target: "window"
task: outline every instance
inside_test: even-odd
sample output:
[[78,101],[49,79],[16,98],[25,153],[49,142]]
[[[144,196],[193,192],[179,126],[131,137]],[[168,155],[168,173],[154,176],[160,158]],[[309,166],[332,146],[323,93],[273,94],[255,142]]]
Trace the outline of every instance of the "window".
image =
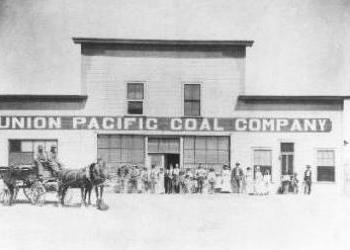
[[294,172],[294,143],[281,143],[281,174],[284,175],[292,175]]
[[317,153],[317,181],[323,181],[334,182],[335,180],[335,154],[334,150],[318,150]]
[[128,109],[128,114],[143,114],[143,109],[144,89],[144,84],[142,83],[128,83],[127,85],[127,89]]
[[54,144],[57,148],[57,140],[9,140],[9,165],[29,165],[33,164],[35,154],[37,151],[39,145],[43,146],[43,148],[47,155],[51,148]]
[[212,167],[216,169],[221,170],[224,164],[229,164],[229,137],[211,137],[199,136],[197,137],[184,137],[184,162],[185,168],[191,168],[196,167],[200,164],[207,168]]
[[185,84],[184,87],[184,115],[187,116],[200,116],[200,84]]
[[145,153],[144,144],[144,136],[128,135],[99,135],[97,139],[98,150],[98,157],[103,159],[108,165],[113,168],[128,164],[135,164],[144,165],[144,151]]
[[271,176],[272,174],[272,151],[267,149],[255,149],[253,152],[253,158],[254,172],[254,176],[255,174],[256,168],[259,166],[262,173],[263,175],[267,169],[268,170]]

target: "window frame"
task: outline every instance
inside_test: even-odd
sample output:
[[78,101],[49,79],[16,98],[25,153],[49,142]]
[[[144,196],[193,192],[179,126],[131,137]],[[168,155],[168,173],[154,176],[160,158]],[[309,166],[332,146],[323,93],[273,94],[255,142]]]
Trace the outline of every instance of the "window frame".
[[[270,151],[271,153],[270,166],[264,165],[261,167],[270,167],[270,171],[271,181],[273,181],[274,170],[273,167],[273,149],[270,147],[251,147],[251,163],[254,179],[255,179],[256,166],[254,161],[255,159],[255,154],[254,156],[255,151]],[[261,166],[260,164],[259,166]],[[245,168],[244,170],[246,170]]]
[[[184,117],[201,117],[202,113],[202,109],[201,105],[202,101],[202,82],[184,82],[183,85],[183,111]],[[199,86],[199,98],[198,100],[190,99],[186,99],[186,85],[192,85]],[[186,114],[186,104],[187,102],[196,103],[198,103],[199,110],[198,111],[198,115],[190,114]]]
[[[145,89],[146,81],[133,81],[129,80],[131,81],[126,81],[126,113],[127,115],[138,116],[142,116],[144,115],[145,103]],[[134,98],[129,98],[129,83],[130,85],[133,84],[138,85],[138,84],[142,85],[142,99]],[[129,104],[129,103],[141,103],[142,107],[142,111],[140,114],[134,113],[130,113]]]
[[[333,184],[337,183],[337,176],[336,167],[337,163],[336,156],[336,149],[334,148],[315,148],[315,155],[314,162],[315,170],[315,174],[313,178],[317,183],[326,183]],[[323,166],[319,165],[318,158],[318,152],[320,151],[332,151],[333,153],[333,166]],[[332,167],[333,169],[333,181],[329,180],[319,180],[318,171],[319,173],[319,167]]]
[[[17,163],[17,165],[30,165],[33,164],[36,152],[35,143],[38,142],[44,142],[45,148],[44,152],[47,153],[49,153],[50,152],[46,150],[47,148],[47,143],[54,142],[56,142],[55,143],[57,150],[57,154],[59,151],[59,142],[57,138],[39,138],[34,139],[28,138],[21,139],[23,138],[10,138],[7,140],[8,144],[8,148],[7,152],[8,156],[8,165],[12,165],[10,163],[11,158],[10,157],[10,153],[31,153],[32,155],[32,160],[33,162],[29,164],[24,164],[20,163],[20,164]],[[32,144],[32,151],[11,151],[11,147],[10,145],[11,141],[20,141],[20,143],[25,142],[31,142]]]

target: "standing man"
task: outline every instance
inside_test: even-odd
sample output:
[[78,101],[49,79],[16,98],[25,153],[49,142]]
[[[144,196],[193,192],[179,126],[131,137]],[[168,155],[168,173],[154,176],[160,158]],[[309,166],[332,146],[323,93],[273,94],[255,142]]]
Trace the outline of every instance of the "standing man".
[[206,172],[204,168],[203,168],[201,164],[198,167],[196,175],[197,176],[198,188],[198,193],[203,193],[203,187],[204,181],[206,177]]
[[133,165],[131,169],[129,182],[130,184],[130,193],[138,192],[138,182],[139,174],[138,167],[137,165]]
[[38,169],[39,178],[40,177],[46,177],[48,176],[44,176],[47,174],[45,170],[44,165],[47,164],[47,156],[45,152],[43,150],[43,146],[41,145],[39,145],[37,149],[38,150],[36,154],[35,153],[34,161]]
[[311,192],[312,178],[311,166],[310,165],[306,165],[306,169],[304,173],[304,180],[305,184],[304,189],[304,194],[306,194],[310,195]]
[[153,195],[155,193],[155,189],[157,182],[157,171],[154,164],[153,166],[152,164],[149,176],[150,184],[150,191]]
[[231,181],[233,188],[234,186],[236,187],[236,191],[237,193],[241,193],[242,192],[242,188],[243,172],[242,168],[240,167],[240,163],[238,162],[236,162],[235,167],[233,169],[231,173]]
[[56,145],[52,145],[50,149],[50,151],[48,155],[48,163],[50,167],[54,174],[55,174],[60,170],[62,170],[62,165],[60,161],[58,159],[57,153],[57,149]]

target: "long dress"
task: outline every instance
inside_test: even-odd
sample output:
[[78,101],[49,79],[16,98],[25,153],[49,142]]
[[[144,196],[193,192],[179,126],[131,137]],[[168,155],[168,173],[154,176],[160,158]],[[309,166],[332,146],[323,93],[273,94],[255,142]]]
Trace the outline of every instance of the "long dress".
[[262,173],[259,171],[257,171],[255,175],[255,194],[256,194],[260,195],[264,193],[264,182]]
[[270,192],[271,176],[270,174],[266,174],[263,176],[264,186],[264,194],[269,194]]
[[164,172],[159,172],[158,175],[158,177],[156,185],[156,193],[159,194],[164,194],[165,190],[164,189]]
[[226,169],[222,171],[222,183],[221,192],[230,193],[232,191],[231,188],[231,171]]
[[246,191],[247,194],[254,194],[254,179],[252,170],[248,170],[246,173],[245,177]]

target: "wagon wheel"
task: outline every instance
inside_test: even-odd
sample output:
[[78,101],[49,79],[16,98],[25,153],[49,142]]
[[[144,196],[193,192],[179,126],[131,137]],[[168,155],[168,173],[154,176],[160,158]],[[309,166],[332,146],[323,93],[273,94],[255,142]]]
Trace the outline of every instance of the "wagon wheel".
[[25,195],[30,202],[31,204],[36,205],[38,204],[43,205],[45,201],[44,195],[46,191],[44,185],[40,182],[36,181],[38,182],[35,182],[31,185],[28,187],[24,187],[23,190]]

